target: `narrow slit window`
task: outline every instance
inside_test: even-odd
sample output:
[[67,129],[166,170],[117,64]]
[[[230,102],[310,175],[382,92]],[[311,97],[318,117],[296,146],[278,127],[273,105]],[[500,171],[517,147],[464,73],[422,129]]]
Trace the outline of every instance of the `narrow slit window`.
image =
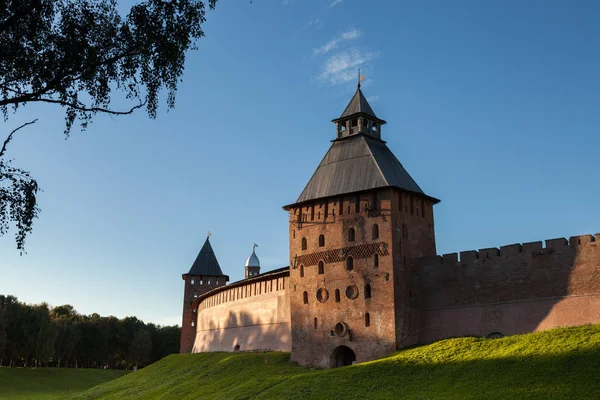
[[324,263],[321,259],[321,261],[319,261],[318,266],[318,274],[324,274]]
[[374,240],[379,238],[379,228],[377,224],[374,224],[372,227],[372,239]]
[[308,294],[305,290],[305,292],[303,292],[303,302],[304,304],[308,304]]
[[371,288],[370,284],[366,284],[364,288],[364,298],[366,299],[370,299],[371,297]]
[[346,260],[346,270],[348,271],[352,271],[353,269],[353,259],[352,257],[348,257]]
[[337,289],[335,291],[335,302],[340,302],[340,291],[341,290]]
[[369,327],[370,325],[370,315],[371,314],[367,313],[365,315],[365,327]]

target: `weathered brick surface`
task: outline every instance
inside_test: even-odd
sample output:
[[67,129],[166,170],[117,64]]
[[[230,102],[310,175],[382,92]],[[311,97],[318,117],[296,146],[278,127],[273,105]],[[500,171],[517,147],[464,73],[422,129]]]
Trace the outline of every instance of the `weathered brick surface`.
[[456,254],[420,259],[418,279],[420,316],[419,342],[425,343],[451,336],[475,335],[485,336],[493,332],[512,334],[548,329],[558,326],[579,325],[587,323],[600,323],[600,243],[591,235],[571,237],[568,241],[563,238],[547,240],[544,248],[540,242],[460,253],[460,260]]
[[193,352],[220,351],[237,351],[260,350],[291,351],[290,308],[287,271],[279,275],[269,279],[243,281],[219,290],[205,298],[198,300],[192,304],[197,310],[197,327]]
[[[357,361],[365,361],[394,351],[398,345],[398,337],[404,342],[416,341],[417,317],[411,299],[410,288],[416,257],[435,254],[435,246],[432,232],[433,218],[430,205],[423,218],[421,198],[413,195],[413,208],[411,213],[409,195],[405,194],[406,209],[400,207],[398,190],[387,189],[315,202],[304,207],[290,209],[290,265],[292,337],[292,360],[304,364],[328,368],[331,364],[330,357],[337,346],[344,345],[353,350]],[[348,333],[342,337],[335,333],[336,323],[347,325]],[[352,286],[358,288],[358,296],[352,300],[346,296],[346,289]],[[318,300],[317,293],[321,288],[328,291],[328,299],[323,302]],[[323,257],[324,272],[320,274],[316,255]],[[346,270],[347,257],[353,257],[353,271]],[[365,285],[371,286],[371,298],[365,298]],[[349,229],[355,229],[355,241],[349,241]],[[378,225],[378,236],[373,235],[373,224]],[[319,246],[319,235],[324,235],[324,246]],[[302,249],[302,239],[306,239],[307,249]],[[374,254],[378,254],[378,266],[375,266]],[[339,302],[336,301],[336,290],[340,291]],[[305,305],[304,292],[309,300]],[[401,233],[405,225],[405,239]],[[369,313],[369,327],[365,322]]]

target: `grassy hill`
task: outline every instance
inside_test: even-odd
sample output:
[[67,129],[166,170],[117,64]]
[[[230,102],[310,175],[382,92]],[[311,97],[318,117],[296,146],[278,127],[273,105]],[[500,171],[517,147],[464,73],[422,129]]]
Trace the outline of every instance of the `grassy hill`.
[[111,370],[39,368],[40,369],[26,368],[5,368],[0,368],[0,399],[22,400],[29,399],[57,399],[64,395],[68,395],[85,390],[100,384],[123,376],[126,372]]
[[76,395],[71,399],[298,399],[442,399],[446,400],[455,399],[600,399],[600,325],[572,328],[557,329],[546,332],[495,339],[467,338],[448,339],[433,344],[400,351],[390,356],[370,362],[332,370],[312,370],[291,364],[287,353],[218,353],[183,355],[171,355],[150,366]]

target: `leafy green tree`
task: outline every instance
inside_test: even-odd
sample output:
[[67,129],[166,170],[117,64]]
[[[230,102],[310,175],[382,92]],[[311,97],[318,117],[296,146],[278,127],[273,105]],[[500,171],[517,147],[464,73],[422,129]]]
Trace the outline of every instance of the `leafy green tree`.
[[179,338],[182,330],[177,326],[163,327],[145,323],[135,317],[128,317],[121,319],[112,316],[103,317],[95,313],[91,315],[81,315],[70,305],[58,306],[50,309],[46,303],[30,305],[19,302],[14,296],[0,296],[0,365],[74,367],[86,367],[90,368],[105,367],[123,369],[135,366],[142,367],[165,356],[179,351]]
[[[84,130],[97,113],[117,115],[129,114],[140,108],[145,108],[150,118],[156,118],[159,102],[159,94],[166,93],[167,108],[174,107],[176,90],[184,70],[184,63],[187,52],[195,47],[195,41],[204,35],[201,26],[205,21],[206,3],[213,9],[217,0],[147,0],[134,5],[124,17],[119,14],[116,0],[2,0],[0,4],[0,108],[6,124],[11,113],[30,103],[42,103],[63,108],[65,113],[65,134],[69,135],[76,120]],[[37,203],[38,183],[25,170],[13,166],[6,156],[7,147],[18,131],[36,120],[13,129],[6,137],[0,151],[0,236],[7,232],[12,223],[16,226],[16,249],[24,250],[26,236],[31,232],[33,221],[39,214]],[[115,92],[131,103],[127,108],[117,109],[111,106]]]
[[137,330],[134,334],[132,342],[130,346],[130,363],[136,367],[145,365],[149,361],[152,350],[152,344],[151,340],[150,335],[147,330],[142,328],[142,329]]

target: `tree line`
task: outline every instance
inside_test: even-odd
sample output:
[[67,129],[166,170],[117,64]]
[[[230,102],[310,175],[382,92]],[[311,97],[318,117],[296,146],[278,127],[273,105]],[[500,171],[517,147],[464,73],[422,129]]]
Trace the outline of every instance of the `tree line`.
[[0,366],[17,367],[98,368],[125,369],[145,366],[173,353],[178,353],[181,330],[180,326],[162,326],[144,322],[134,317],[119,319],[113,316],[103,317],[95,313],[88,315],[80,314],[70,305],[51,307],[46,303],[36,304],[26,304],[18,301],[16,297],[9,295],[0,295]]

